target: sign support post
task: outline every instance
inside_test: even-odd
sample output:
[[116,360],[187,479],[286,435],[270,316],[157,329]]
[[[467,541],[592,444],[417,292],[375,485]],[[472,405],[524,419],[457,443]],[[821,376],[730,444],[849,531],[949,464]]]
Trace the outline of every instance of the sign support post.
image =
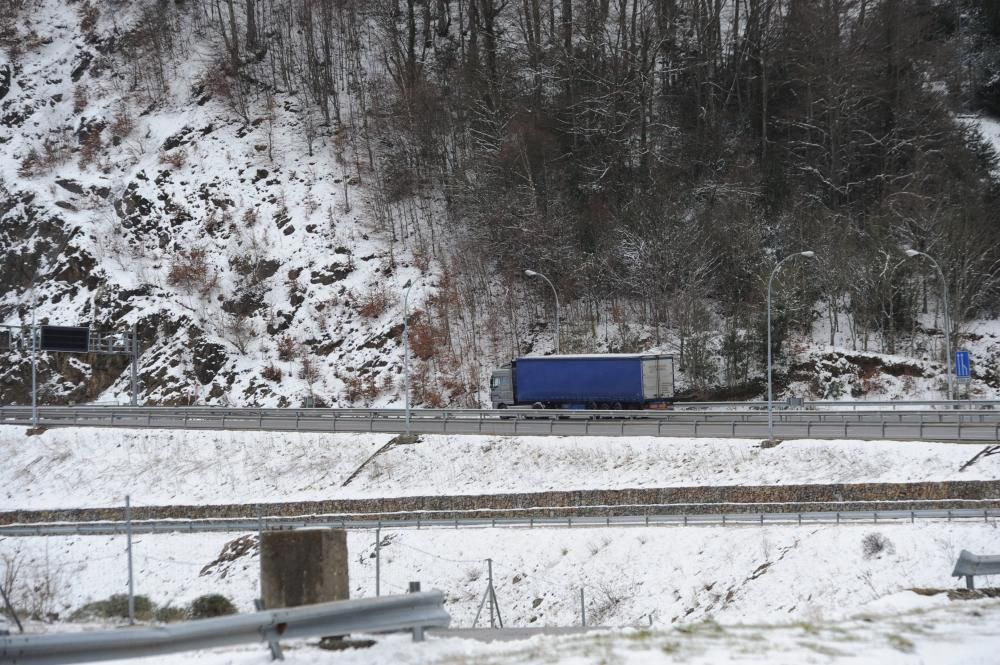
[[131,406],[137,406],[137,370],[138,348],[136,324],[133,323],[131,333],[131,344],[130,348],[131,354],[131,367],[130,371],[131,387]]
[[954,355],[955,375],[958,381],[965,384],[965,389],[966,397],[968,400],[970,395],[971,373],[971,363],[969,350],[957,350]]

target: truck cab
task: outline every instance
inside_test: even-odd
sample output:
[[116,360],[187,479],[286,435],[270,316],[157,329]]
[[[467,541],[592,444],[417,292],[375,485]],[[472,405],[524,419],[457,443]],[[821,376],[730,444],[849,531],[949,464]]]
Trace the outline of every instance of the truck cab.
[[513,405],[514,401],[513,374],[512,368],[509,364],[492,372],[490,384],[490,395],[492,404],[494,409],[503,409]]

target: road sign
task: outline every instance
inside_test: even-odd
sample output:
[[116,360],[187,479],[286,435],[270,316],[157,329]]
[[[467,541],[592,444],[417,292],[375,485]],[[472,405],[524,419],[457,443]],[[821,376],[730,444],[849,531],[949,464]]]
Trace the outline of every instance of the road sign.
[[969,351],[955,351],[955,373],[957,378],[961,380],[969,380],[971,376],[971,371],[970,356]]
[[40,349],[44,351],[58,351],[88,353],[89,349],[89,327],[40,326]]

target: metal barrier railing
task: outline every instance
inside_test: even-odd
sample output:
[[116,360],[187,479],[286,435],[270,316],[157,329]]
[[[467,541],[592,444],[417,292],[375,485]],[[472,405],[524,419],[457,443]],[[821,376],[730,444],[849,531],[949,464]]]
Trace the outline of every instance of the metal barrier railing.
[[48,665],[142,657],[255,642],[276,643],[278,639],[346,635],[357,632],[413,631],[415,641],[421,639],[425,629],[449,626],[450,617],[443,607],[443,593],[433,591],[326,603],[149,627],[60,634],[0,636],[0,662],[22,665]]
[[[328,433],[337,432],[425,433],[431,434],[626,435],[753,438],[768,435],[765,412],[757,410],[727,412],[709,411],[611,411],[505,410],[412,410],[410,420],[405,422],[403,409],[244,409],[213,407],[41,407],[37,424],[46,427],[81,426],[140,428],[257,430]],[[774,434],[780,438],[851,438],[868,439],[1000,441],[1000,410],[887,410],[820,411],[804,409],[778,411]],[[0,424],[27,424],[33,421],[28,407],[0,407]]]
[[1000,555],[976,555],[963,549],[960,554],[952,574],[953,577],[965,577],[967,590],[974,590],[974,576],[981,575],[991,575],[1000,574]]
[[[605,514],[552,516],[544,513],[576,510],[571,507],[516,509],[524,514],[518,516],[504,515],[496,517],[430,517],[416,513],[376,518],[356,515],[293,517],[227,518],[137,520],[132,522],[131,532],[141,534],[231,532],[325,527],[349,530],[464,528],[544,528],[671,526],[694,524],[731,526],[738,525],[869,522],[933,520],[959,520],[996,521],[1000,516],[1000,508],[973,506],[996,503],[990,500],[945,500],[933,502],[929,500],[925,502],[970,507],[854,510],[817,509],[791,512],[763,511],[700,513],[657,513],[654,505],[635,506],[636,514],[618,514],[623,506],[590,506],[589,509],[614,508]],[[126,533],[126,522],[103,521],[99,522],[26,523],[0,526],[0,537],[91,535],[120,535]],[[886,503],[858,501],[847,503],[861,504]],[[919,501],[903,501],[909,504],[923,503]],[[478,513],[489,511],[471,510],[465,512]]]

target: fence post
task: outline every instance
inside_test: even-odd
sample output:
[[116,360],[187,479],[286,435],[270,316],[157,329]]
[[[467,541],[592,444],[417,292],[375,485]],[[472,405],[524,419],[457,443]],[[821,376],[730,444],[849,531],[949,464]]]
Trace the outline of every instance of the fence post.
[[488,581],[490,598],[489,602],[490,606],[490,621],[491,629],[495,629],[495,615],[494,611],[495,599],[493,588],[493,577],[492,558],[487,558],[488,566]]
[[584,589],[582,586],[580,589],[580,605],[581,623],[582,627],[586,627],[585,600],[584,593]]
[[380,528],[376,528],[375,559],[375,589],[376,597],[380,596]]
[[128,616],[130,625],[135,625],[134,589],[133,574],[132,537],[132,526],[131,517],[130,496],[126,494],[125,501],[125,512],[127,535],[127,555],[128,577]]

